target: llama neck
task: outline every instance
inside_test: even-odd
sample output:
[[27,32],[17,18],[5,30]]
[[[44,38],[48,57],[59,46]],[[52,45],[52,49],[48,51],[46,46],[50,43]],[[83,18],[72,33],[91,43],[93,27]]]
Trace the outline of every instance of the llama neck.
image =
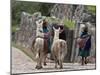
[[60,37],[55,35],[54,38],[53,42],[54,41],[60,39],[58,38]]
[[44,33],[43,35],[43,30],[39,28],[37,28],[36,32],[36,36],[38,36],[43,37]]

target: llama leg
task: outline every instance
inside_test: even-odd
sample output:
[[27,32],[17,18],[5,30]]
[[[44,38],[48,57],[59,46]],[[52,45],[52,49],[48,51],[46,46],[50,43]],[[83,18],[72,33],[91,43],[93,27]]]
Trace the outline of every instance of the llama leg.
[[54,57],[55,63],[55,67],[57,70],[58,61],[56,57],[57,56]]
[[58,62],[60,67],[58,68],[62,69],[63,67],[62,63],[63,61],[63,56],[62,51],[59,50],[58,59],[60,60]]
[[57,70],[57,60],[55,60],[55,67]]
[[39,56],[36,67],[34,68],[38,69],[41,69],[42,67],[42,57],[40,52],[39,55]]
[[63,61],[63,55],[59,57],[59,61],[60,69],[64,68],[63,67],[63,63],[62,65]]
[[48,65],[46,63],[46,60],[47,54],[44,54],[44,64],[43,62],[44,66]]
[[37,63],[37,64],[35,68],[37,69],[39,65],[39,63],[40,57],[38,51],[36,55]]
[[40,56],[39,67],[40,65],[39,69],[43,68],[42,67],[43,58],[43,54],[41,53],[40,52]]
[[60,69],[64,68],[63,67],[62,62],[62,60],[59,60]]
[[39,69],[40,65],[40,57],[38,57],[37,60],[37,64],[35,68],[38,69]]

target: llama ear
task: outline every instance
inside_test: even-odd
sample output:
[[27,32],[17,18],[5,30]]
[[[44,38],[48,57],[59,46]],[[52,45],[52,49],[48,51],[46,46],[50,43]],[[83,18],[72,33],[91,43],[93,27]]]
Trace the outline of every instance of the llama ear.
[[36,25],[38,25],[38,21],[36,21]]
[[41,21],[41,25],[43,25],[43,21]]
[[57,29],[60,30],[60,27]]
[[55,27],[53,27],[53,30],[55,30]]

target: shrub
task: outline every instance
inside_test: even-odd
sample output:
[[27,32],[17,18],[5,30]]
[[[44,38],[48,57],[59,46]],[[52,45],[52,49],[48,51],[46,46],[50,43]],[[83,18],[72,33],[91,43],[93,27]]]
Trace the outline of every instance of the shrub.
[[70,29],[74,29],[75,27],[75,21],[66,19],[64,19],[64,23],[65,27],[68,27]]

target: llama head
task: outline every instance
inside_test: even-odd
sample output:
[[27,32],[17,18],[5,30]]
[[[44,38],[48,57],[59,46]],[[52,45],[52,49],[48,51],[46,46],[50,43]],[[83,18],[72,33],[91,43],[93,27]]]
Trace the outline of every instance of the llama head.
[[42,28],[43,22],[43,20],[39,19],[41,20],[36,21],[37,28]]
[[36,27],[37,25],[36,32],[36,36],[40,36],[43,37],[44,36],[43,31],[43,26],[42,28],[43,24],[43,20],[39,19],[41,20],[36,21]]
[[54,37],[58,37],[59,39],[60,28],[60,26],[57,30],[54,26],[53,28],[54,32]]

